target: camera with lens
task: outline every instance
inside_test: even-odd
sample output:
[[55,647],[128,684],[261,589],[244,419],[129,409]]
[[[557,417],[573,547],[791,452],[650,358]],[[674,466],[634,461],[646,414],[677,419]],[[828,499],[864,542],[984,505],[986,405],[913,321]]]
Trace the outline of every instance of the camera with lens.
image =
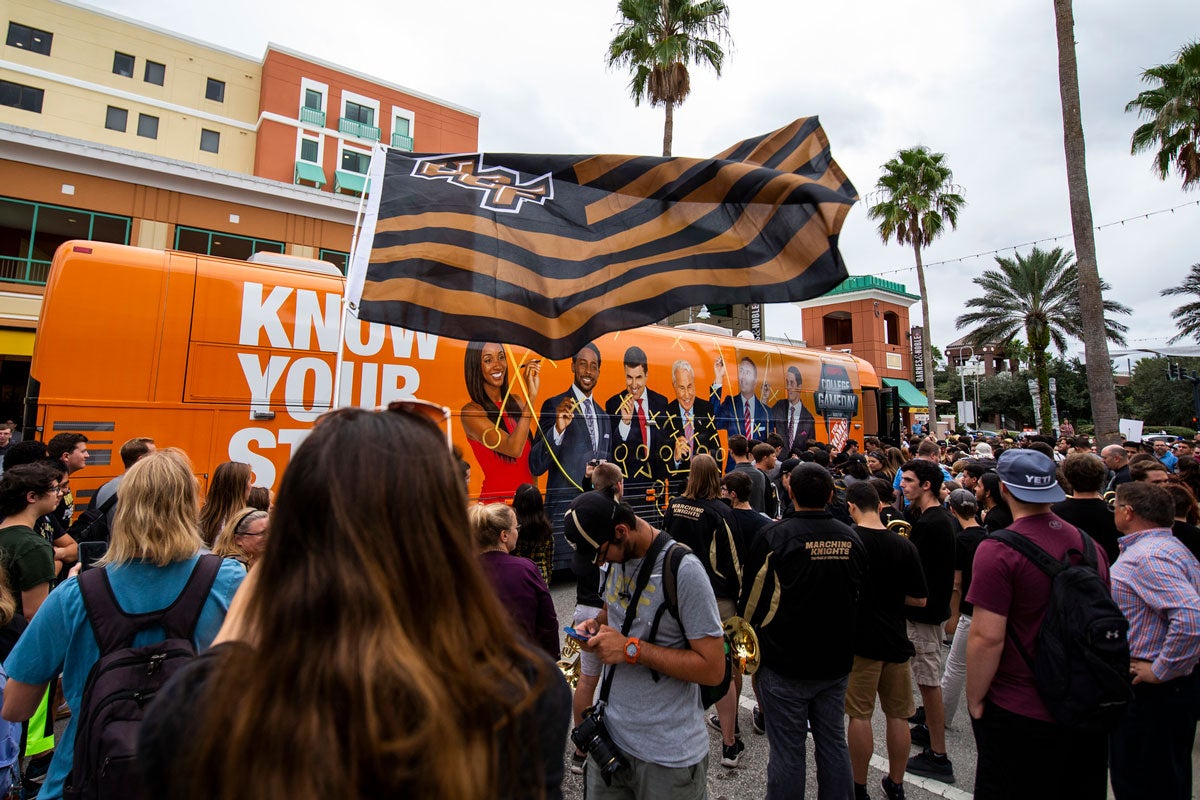
[[586,710],[580,725],[571,731],[571,739],[578,750],[591,756],[600,768],[602,778],[606,785],[610,785],[612,776],[619,771],[629,766],[628,762],[612,741],[603,718],[603,708],[600,703]]

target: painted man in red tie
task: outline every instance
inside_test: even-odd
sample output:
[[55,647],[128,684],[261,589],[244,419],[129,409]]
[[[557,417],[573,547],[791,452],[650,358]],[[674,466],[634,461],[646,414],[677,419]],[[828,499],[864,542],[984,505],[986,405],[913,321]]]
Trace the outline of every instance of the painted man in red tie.
[[667,440],[663,430],[668,404],[665,396],[647,387],[648,359],[641,347],[631,346],[626,350],[623,360],[626,390],[609,398],[605,404],[605,410],[612,420],[613,433],[612,460],[621,468],[625,478],[625,495],[637,508],[640,504],[645,488],[666,478],[666,461],[673,452],[673,444]]

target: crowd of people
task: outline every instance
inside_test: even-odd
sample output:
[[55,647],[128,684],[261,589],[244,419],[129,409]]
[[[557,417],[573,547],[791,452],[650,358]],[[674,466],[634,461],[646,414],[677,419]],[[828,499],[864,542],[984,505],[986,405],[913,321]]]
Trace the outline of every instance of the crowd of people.
[[[24,796],[64,797],[125,780],[149,797],[310,796],[560,797],[571,774],[580,775],[588,798],[706,798],[710,727],[720,731],[720,768],[736,769],[747,746],[737,717],[743,678],[725,637],[738,618],[754,629],[761,663],[752,676],[751,728],[766,737],[768,798],[804,797],[807,739],[812,735],[820,797],[869,798],[868,768],[878,743],[888,756],[882,797],[904,798],[904,773],[955,783],[945,730],[970,723],[976,743],[975,797],[1107,797],[1190,798],[1191,754],[1200,696],[1194,669],[1200,655],[1199,473],[1189,443],[1095,447],[1082,435],[1056,441],[918,437],[898,447],[850,439],[836,449],[811,439],[789,449],[778,435],[728,437],[730,461],[692,454],[684,486],[652,517],[625,501],[625,471],[601,457],[582,466],[578,490],[555,520],[536,485],[522,482],[511,495],[469,499],[461,465],[448,444],[449,411],[411,401],[381,411],[341,409],[322,416],[285,471],[277,495],[255,489],[249,465],[228,462],[215,469],[204,500],[186,453],[137,437],[120,448],[126,472],[97,492],[87,513],[74,520],[70,476],[88,463],[87,440],[78,433],[8,445],[0,481],[0,651],[6,679],[0,716],[21,726]],[[100,747],[92,737],[94,676],[122,651],[156,647],[166,638],[195,652],[140,704],[128,759],[99,779],[82,755]],[[1064,571],[1091,587],[1093,604],[1113,611],[1096,621],[1097,658],[1115,674],[1088,673],[1099,695],[1083,697],[1078,681],[1054,694],[1041,665],[1057,648]],[[549,590],[558,525],[570,545],[577,604],[569,626],[580,651],[573,697],[558,663],[563,632]],[[887,731],[879,743],[870,724],[878,704]],[[92,544],[108,545],[93,567]],[[70,717],[57,740],[53,723]]]

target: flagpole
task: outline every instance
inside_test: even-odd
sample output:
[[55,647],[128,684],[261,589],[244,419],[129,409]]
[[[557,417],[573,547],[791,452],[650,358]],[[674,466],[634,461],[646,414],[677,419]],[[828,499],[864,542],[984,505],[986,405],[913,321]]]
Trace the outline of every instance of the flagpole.
[[[338,343],[338,347],[335,359],[333,395],[331,399],[331,409],[341,407],[341,391],[347,325],[350,315],[350,275],[352,267],[356,261],[368,193],[370,192],[372,185],[369,177],[356,210],[351,249],[347,261],[347,272],[346,281],[343,285]],[[386,151],[380,143],[372,156],[372,163],[368,173],[374,177],[376,159],[383,160]],[[352,401],[346,405],[353,405]]]

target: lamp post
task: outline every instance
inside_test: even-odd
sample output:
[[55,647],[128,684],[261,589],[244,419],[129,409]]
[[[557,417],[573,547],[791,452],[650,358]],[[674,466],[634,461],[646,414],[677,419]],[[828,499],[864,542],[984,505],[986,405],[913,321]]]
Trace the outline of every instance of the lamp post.
[[966,365],[961,355],[961,349],[970,349],[972,354],[970,359],[973,363],[975,356],[972,346],[964,345],[963,348],[960,348],[958,354],[958,370],[960,377],[960,382],[963,404],[967,400],[965,388],[965,373],[962,368]]

